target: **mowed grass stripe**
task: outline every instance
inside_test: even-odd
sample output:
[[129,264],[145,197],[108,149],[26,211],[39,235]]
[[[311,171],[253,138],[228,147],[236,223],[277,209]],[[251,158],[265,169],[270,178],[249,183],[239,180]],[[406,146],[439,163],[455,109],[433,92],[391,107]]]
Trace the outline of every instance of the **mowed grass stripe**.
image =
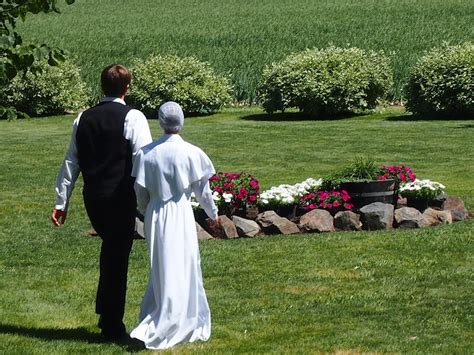
[[[468,221],[445,226],[415,230],[318,234],[204,242],[200,244],[204,281],[213,316],[213,333],[209,342],[176,347],[175,353],[246,353],[377,352],[472,353],[473,223]],[[84,236],[90,227],[82,204],[80,179],[74,193],[66,226],[58,229],[51,225],[49,218],[54,198],[54,181],[69,140],[73,115],[10,122],[0,121],[0,244],[0,315],[0,353],[120,353],[137,350],[126,346],[100,343],[93,309],[98,270],[99,240]],[[282,183],[295,183],[310,177],[319,177],[347,164],[356,153],[369,155],[381,163],[407,163],[421,176],[445,183],[450,194],[463,196],[470,207],[473,203],[474,192],[472,185],[474,154],[472,144],[472,125],[470,121],[409,121],[399,110],[348,119],[312,121],[296,114],[277,115],[282,121],[253,109],[234,110],[211,116],[186,119],[183,135],[187,140],[202,147],[211,157],[218,170],[250,172],[260,180],[263,188]],[[136,325],[140,302],[147,283],[148,267],[146,243],[136,241],[131,258],[125,321],[129,329]],[[157,120],[149,122],[154,138],[161,134]]]
[[454,44],[473,39],[474,11],[469,1],[461,0],[403,0],[319,1],[297,0],[291,2],[280,0],[248,1],[186,0],[178,2],[169,0],[160,1],[148,0],[139,1],[81,0],[70,6],[62,6],[62,15],[44,15],[32,16],[20,27],[25,40],[45,42],[69,50],[82,68],[84,77],[98,96],[97,80],[100,69],[114,61],[130,65],[135,57],[144,58],[152,53],[163,54],[193,55],[202,60],[209,61],[218,72],[232,76],[237,98],[241,100],[253,100],[263,67],[271,62],[280,60],[288,54],[305,48],[349,45],[374,50],[383,50],[392,58],[396,83],[394,98],[400,98],[402,87],[410,66],[422,55],[423,51],[446,42]]

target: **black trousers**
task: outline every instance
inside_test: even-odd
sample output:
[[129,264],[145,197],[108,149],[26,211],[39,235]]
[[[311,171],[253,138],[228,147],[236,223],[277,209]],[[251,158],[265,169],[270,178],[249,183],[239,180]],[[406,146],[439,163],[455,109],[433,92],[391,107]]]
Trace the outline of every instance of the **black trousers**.
[[128,263],[133,241],[133,236],[135,224],[136,201],[134,192],[127,191],[113,196],[100,196],[84,193],[84,203],[92,225],[102,240],[100,256],[100,274],[96,299],[96,313],[100,315],[99,326],[105,334],[113,335],[126,332],[123,320],[126,298]]

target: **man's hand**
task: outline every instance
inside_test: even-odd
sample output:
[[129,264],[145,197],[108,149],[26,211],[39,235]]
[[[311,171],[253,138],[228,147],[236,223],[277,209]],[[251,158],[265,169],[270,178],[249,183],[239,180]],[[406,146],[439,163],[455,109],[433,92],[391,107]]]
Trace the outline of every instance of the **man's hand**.
[[55,226],[59,226],[63,224],[64,224],[67,216],[67,212],[65,211],[55,209],[54,208],[51,216],[51,220],[52,222]]

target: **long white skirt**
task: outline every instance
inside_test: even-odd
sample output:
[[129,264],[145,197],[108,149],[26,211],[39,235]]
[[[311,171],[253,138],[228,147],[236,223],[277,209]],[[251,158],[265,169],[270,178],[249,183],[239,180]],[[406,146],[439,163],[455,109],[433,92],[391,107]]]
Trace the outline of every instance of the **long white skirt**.
[[203,286],[198,242],[193,211],[187,197],[183,194],[179,200],[163,202],[154,199],[149,203],[145,217],[145,235],[148,245],[151,268],[148,286],[141,305],[140,316],[140,323],[129,335],[144,342],[146,347],[150,349],[165,349],[181,343],[193,342],[197,340],[205,341],[209,339],[211,331],[210,311]]

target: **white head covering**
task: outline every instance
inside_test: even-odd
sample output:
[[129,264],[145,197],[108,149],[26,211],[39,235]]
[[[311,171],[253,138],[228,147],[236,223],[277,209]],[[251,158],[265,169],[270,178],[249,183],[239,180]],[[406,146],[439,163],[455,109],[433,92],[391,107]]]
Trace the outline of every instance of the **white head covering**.
[[160,106],[158,113],[160,125],[163,129],[169,131],[178,132],[182,129],[184,122],[184,114],[182,109],[178,103],[172,101],[169,101]]

